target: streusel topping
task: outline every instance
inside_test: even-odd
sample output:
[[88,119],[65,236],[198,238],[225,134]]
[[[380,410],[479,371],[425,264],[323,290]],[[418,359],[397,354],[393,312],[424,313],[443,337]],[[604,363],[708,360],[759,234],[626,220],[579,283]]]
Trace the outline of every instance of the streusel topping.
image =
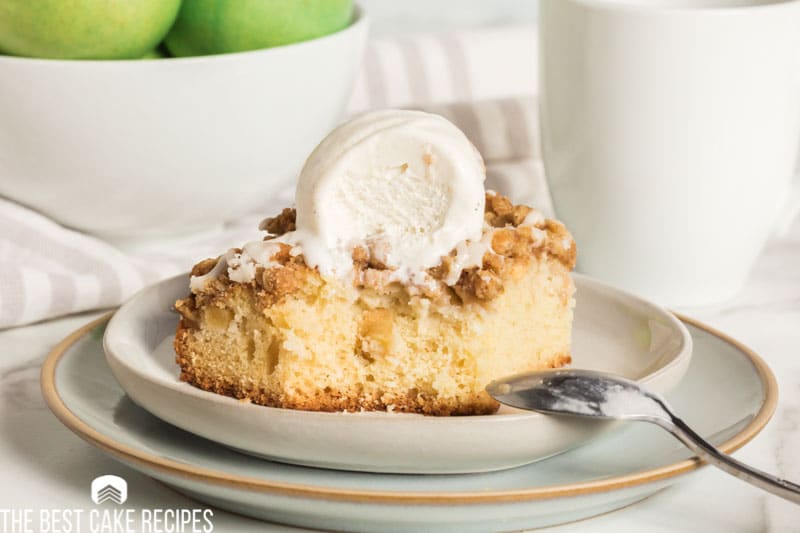
[[[352,284],[354,288],[372,290],[380,294],[403,289],[413,296],[435,299],[444,297],[463,302],[488,301],[501,294],[509,281],[518,278],[534,260],[544,254],[557,259],[571,270],[575,266],[576,246],[570,234],[560,222],[545,218],[537,211],[524,205],[515,205],[506,197],[490,191],[486,193],[483,234],[481,240],[463,242],[442,259],[439,265],[417,273],[409,280],[400,280],[384,260],[385,250],[363,246],[355,247],[352,254],[353,272]],[[303,255],[290,245],[276,240],[279,236],[292,231],[295,226],[295,209],[286,208],[278,215],[263,221],[260,226],[269,233],[262,244],[270,255],[258,263],[241,259],[245,256],[251,259],[255,252],[247,253],[247,247],[234,249],[222,256],[201,261],[192,269],[192,292],[201,299],[211,298],[237,283],[254,283],[262,305],[276,303],[312,278],[320,278],[319,272],[306,265]],[[249,269],[242,275],[242,269]]]

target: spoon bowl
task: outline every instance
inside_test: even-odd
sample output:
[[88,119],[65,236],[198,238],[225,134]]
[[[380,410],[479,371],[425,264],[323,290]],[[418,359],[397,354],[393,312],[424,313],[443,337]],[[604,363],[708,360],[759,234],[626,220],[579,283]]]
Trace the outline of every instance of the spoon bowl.
[[520,374],[490,383],[486,388],[487,392],[499,402],[516,408],[536,411],[549,414],[559,414],[603,419],[642,420],[655,417],[666,417],[663,400],[657,396],[646,391],[637,382],[618,376],[594,371],[577,369],[573,370],[539,371]]

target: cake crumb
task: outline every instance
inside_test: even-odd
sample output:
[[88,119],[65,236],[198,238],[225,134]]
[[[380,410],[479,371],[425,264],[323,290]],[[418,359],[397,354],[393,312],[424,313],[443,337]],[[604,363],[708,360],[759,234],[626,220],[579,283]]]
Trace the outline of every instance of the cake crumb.
[[268,232],[270,237],[276,237],[296,230],[296,210],[293,208],[284,208],[279,215],[264,219],[259,225],[259,229]]

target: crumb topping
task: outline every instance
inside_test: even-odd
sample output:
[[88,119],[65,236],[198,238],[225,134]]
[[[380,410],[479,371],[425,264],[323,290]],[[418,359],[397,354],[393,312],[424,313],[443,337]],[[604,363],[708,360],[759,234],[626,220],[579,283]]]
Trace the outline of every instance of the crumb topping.
[[[507,282],[516,279],[525,272],[531,262],[546,255],[556,259],[570,269],[574,268],[576,257],[575,243],[565,226],[556,220],[546,219],[537,211],[525,205],[514,205],[508,198],[493,192],[487,192],[484,216],[484,229],[481,241],[464,243],[443,258],[440,265],[418,273],[409,285],[399,282],[393,270],[385,265],[384,259],[388,251],[377,245],[356,247],[352,253],[354,269],[353,285],[357,289],[370,289],[381,295],[404,288],[410,296],[419,296],[432,299],[445,298],[462,302],[489,301],[502,293]],[[270,306],[297,290],[311,279],[321,280],[319,273],[305,264],[302,254],[292,254],[292,247],[284,243],[276,243],[278,248],[266,266],[257,266],[255,275],[250,283],[255,285],[256,295],[261,305]],[[204,301],[212,299],[237,283],[231,280],[225,268],[216,276],[210,276],[220,258],[210,258],[197,263],[192,270],[192,276],[205,276],[209,278],[191,297]],[[265,219],[259,227],[269,233],[263,240],[269,240],[295,230],[296,211],[287,207],[277,216]],[[195,305],[182,300],[175,308],[186,317],[190,316]]]
[[296,228],[296,210],[293,208],[284,208],[279,215],[264,219],[259,225],[259,229],[262,230],[267,231],[269,235],[264,238],[267,240],[295,230]]

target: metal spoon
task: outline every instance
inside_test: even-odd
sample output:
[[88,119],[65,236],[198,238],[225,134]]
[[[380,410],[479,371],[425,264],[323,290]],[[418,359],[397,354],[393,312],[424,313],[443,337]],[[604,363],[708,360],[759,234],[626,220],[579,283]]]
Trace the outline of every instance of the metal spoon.
[[584,370],[559,370],[520,374],[492,382],[486,388],[487,392],[498,401],[513,407],[550,414],[561,414],[600,419],[617,419],[643,421],[653,423],[667,430],[702,459],[726,472],[758,487],[800,505],[800,486],[748,466],[720,451],[696,433],[684,422],[676,416],[663,398],[643,389],[635,382],[617,376]]

